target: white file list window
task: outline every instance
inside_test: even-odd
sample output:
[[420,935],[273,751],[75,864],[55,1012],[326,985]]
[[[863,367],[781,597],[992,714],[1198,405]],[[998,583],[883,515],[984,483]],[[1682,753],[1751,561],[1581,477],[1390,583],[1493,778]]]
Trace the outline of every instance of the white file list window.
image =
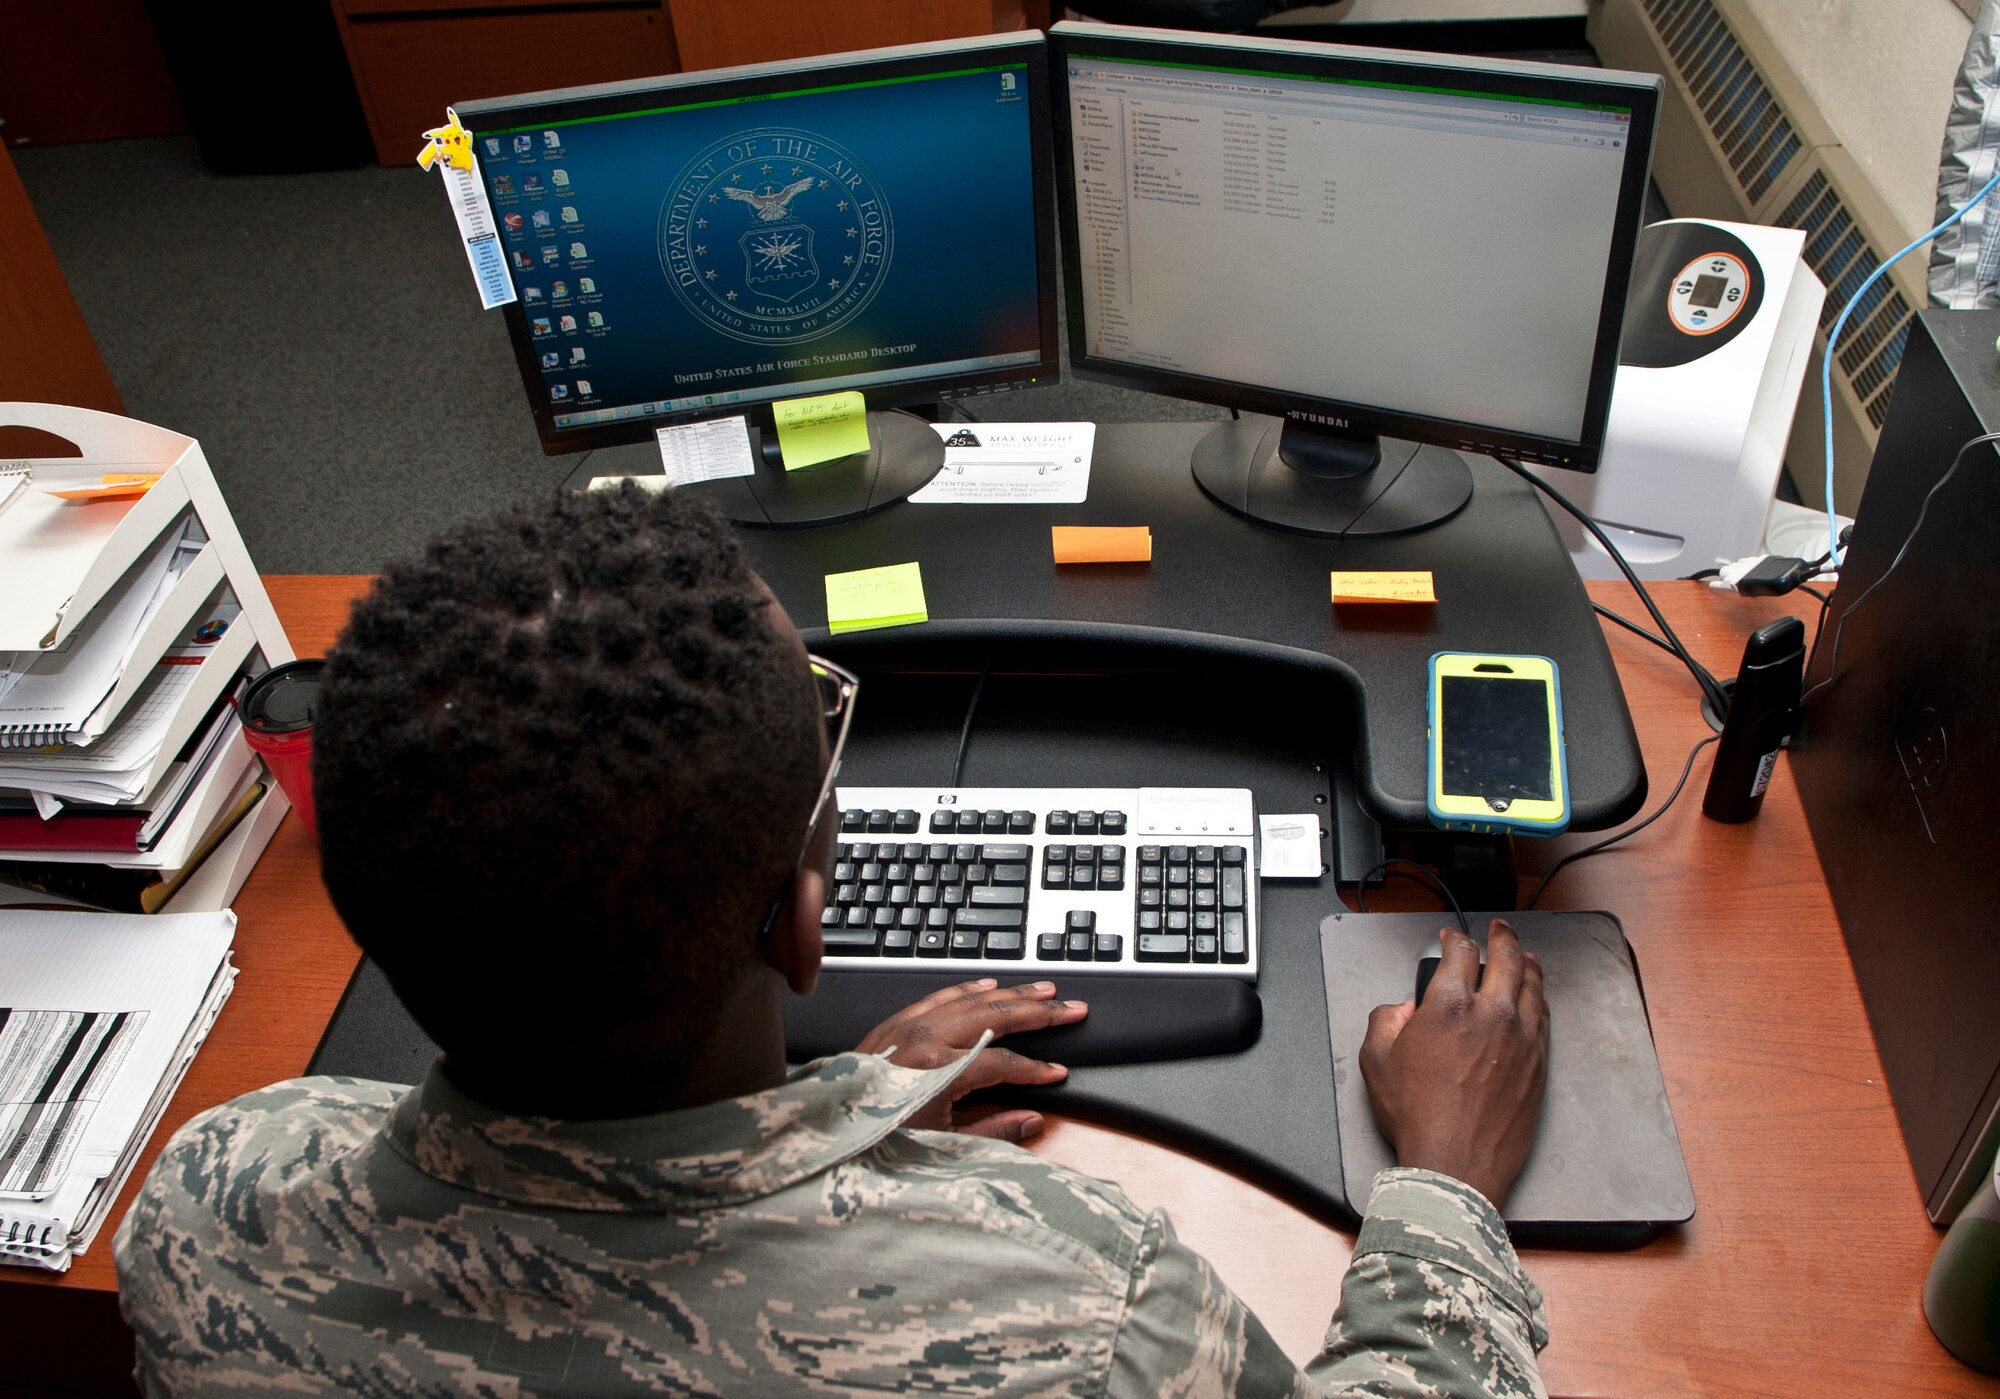
[[1076,58],[1069,73],[1086,334],[1091,352],[1107,360],[1555,438],[1580,437],[1624,162],[1629,111],[1449,91]]

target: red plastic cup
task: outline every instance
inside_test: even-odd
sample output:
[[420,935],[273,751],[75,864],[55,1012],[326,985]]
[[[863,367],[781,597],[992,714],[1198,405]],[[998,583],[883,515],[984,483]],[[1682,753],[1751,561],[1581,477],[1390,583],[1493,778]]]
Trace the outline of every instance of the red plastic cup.
[[312,723],[318,700],[324,660],[308,658],[273,667],[251,683],[239,706],[248,744],[262,758],[315,842],[317,838],[311,779]]

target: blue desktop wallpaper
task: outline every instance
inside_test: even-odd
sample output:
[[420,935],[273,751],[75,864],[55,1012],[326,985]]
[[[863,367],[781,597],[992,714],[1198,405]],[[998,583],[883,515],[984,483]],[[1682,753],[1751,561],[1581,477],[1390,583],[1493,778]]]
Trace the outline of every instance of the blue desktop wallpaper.
[[[622,409],[683,412],[703,399],[761,401],[835,377],[1039,350],[1031,123],[1025,64],[947,76],[497,132],[490,124],[476,130],[475,149],[555,417]],[[691,99],[685,92],[646,95],[649,106]]]

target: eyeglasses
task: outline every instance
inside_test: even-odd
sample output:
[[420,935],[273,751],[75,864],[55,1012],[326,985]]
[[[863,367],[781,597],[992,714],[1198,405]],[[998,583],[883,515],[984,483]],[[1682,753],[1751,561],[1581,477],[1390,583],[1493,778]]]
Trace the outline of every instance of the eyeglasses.
[[[812,849],[823,814],[834,792],[860,682],[855,675],[833,662],[809,654],[807,659],[820,693],[828,744],[828,763],[818,794],[810,812],[804,839],[792,868],[794,872],[802,865]],[[784,904],[792,876],[789,872],[760,927],[759,942],[767,940]]]

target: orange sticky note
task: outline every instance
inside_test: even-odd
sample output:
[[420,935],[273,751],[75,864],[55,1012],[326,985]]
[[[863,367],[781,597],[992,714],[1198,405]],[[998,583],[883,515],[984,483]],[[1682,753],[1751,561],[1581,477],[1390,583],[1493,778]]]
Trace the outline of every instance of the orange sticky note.
[[1057,565],[1132,562],[1151,562],[1152,542],[1149,527],[1101,527],[1051,526],[1054,558]]
[[1331,595],[1333,604],[1364,603],[1436,603],[1432,572],[1426,571],[1335,571],[1331,573]]
[[51,490],[46,493],[68,501],[95,501],[121,499],[142,496],[160,479],[160,474],[126,474],[102,473],[99,485],[59,490]]

